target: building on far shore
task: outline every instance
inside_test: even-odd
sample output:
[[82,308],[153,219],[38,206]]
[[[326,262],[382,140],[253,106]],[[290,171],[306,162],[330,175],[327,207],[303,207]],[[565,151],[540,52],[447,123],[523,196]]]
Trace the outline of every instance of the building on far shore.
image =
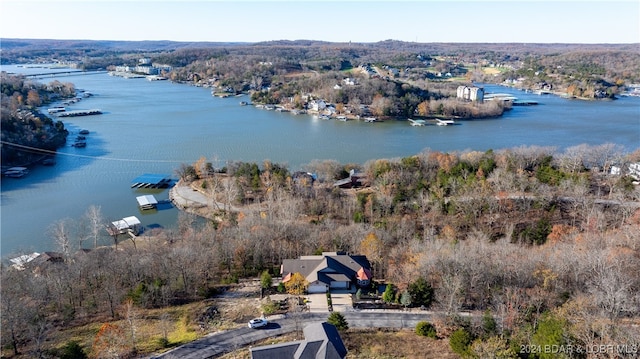
[[483,102],[484,98],[484,89],[479,87],[471,86],[459,86],[457,89],[457,98],[469,101],[479,102]]

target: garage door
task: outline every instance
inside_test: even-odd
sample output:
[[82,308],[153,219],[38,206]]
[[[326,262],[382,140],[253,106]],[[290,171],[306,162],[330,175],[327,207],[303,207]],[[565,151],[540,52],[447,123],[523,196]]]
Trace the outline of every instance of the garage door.
[[332,281],[330,285],[331,288],[340,289],[348,289],[349,287],[349,282],[339,281]]
[[322,284],[310,284],[308,288],[308,293],[325,293],[327,290],[326,285]]

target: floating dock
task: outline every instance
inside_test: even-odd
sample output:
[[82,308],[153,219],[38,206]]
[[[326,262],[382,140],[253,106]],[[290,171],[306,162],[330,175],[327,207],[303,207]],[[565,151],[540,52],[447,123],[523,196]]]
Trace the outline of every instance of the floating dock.
[[95,115],[102,114],[102,111],[98,109],[90,109],[88,110],[78,110],[61,112],[57,113],[58,118],[59,117],[75,117],[82,116]]
[[131,188],[136,189],[145,189],[166,188],[171,187],[172,181],[169,177],[169,175],[163,174],[144,174],[132,180]]

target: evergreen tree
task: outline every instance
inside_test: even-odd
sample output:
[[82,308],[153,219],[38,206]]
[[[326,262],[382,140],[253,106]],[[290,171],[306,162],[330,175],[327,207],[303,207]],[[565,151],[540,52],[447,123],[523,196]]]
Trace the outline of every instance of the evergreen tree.
[[424,278],[420,277],[415,281],[409,284],[408,291],[411,295],[413,304],[415,306],[422,306],[429,307],[433,301],[434,291],[430,284],[424,279]]
[[333,325],[340,331],[345,331],[350,328],[349,327],[347,322],[344,316],[339,312],[332,312],[329,316],[327,320],[328,323]]
[[386,288],[383,294],[382,298],[385,303],[391,303],[394,301],[395,295],[395,291],[393,287],[393,284],[390,283],[386,285]]

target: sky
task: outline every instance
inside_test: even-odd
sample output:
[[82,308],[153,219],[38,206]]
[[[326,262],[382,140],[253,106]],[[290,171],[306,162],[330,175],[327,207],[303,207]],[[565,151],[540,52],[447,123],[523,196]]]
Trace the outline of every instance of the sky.
[[207,0],[186,1],[172,0],[156,1],[150,0],[100,1],[94,0],[0,0],[0,38],[118,40],[154,40],[228,42],[253,42],[277,40],[316,40],[334,42],[377,42],[391,39],[412,42],[531,43],[640,43],[640,0],[605,1],[479,0],[366,1],[310,0],[285,1]]

